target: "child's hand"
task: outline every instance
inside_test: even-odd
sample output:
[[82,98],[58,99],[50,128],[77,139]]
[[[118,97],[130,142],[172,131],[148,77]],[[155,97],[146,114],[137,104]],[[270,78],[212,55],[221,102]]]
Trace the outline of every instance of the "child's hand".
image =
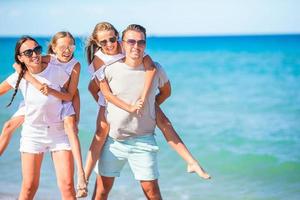
[[138,100],[138,102],[140,106],[140,107],[136,112],[138,116],[141,116],[142,115],[142,111],[144,107],[144,104],[145,102],[143,98],[142,98]]
[[44,83],[42,87],[41,89],[40,87],[40,91],[43,95],[48,96],[48,95],[51,91],[51,89],[48,85]]
[[143,105],[143,102],[140,98],[135,104],[130,106],[129,112],[132,113],[137,113],[138,115],[138,112],[141,108],[142,110]]
[[22,69],[21,65],[15,62],[13,65],[14,70],[15,69],[18,74],[20,74],[22,70]]

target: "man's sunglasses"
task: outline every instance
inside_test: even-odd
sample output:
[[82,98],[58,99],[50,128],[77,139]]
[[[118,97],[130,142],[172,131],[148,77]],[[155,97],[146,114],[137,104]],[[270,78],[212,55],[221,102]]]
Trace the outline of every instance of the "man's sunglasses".
[[117,41],[117,37],[112,37],[107,40],[103,40],[99,42],[100,46],[106,46],[108,42],[115,43]]
[[28,49],[19,54],[19,55],[23,55],[27,57],[32,57],[34,51],[36,54],[36,55],[40,55],[42,51],[42,47],[40,46],[36,46],[36,47],[32,49]]
[[135,46],[136,43],[138,45],[136,46],[142,47],[146,45],[146,41],[144,40],[139,40],[129,39],[125,41],[124,39],[124,41],[131,46]]

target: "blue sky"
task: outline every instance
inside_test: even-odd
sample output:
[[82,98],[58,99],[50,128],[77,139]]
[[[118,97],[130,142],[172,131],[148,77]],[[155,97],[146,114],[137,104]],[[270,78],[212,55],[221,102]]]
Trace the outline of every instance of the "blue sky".
[[52,35],[57,32],[63,30],[69,31],[75,35],[89,35],[96,23],[103,21],[108,21],[115,25],[117,29],[121,31],[130,23],[137,23],[146,27],[147,31],[150,35],[223,35],[258,34],[300,34],[300,0],[181,0],[118,0],[81,0],[70,0],[66,1],[60,0],[0,0],[0,35],[4,36],[29,34],[30,35]]

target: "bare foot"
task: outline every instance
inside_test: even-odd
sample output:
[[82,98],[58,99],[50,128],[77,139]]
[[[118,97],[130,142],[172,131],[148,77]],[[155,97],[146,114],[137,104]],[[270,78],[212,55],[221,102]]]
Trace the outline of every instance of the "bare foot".
[[205,171],[199,164],[196,160],[194,163],[188,164],[187,168],[187,172],[190,173],[196,173],[201,177],[204,179],[211,179],[211,176],[207,173]]
[[84,173],[83,175],[78,175],[77,186],[77,190],[76,197],[78,198],[82,198],[87,196],[88,195],[87,182],[85,179]]

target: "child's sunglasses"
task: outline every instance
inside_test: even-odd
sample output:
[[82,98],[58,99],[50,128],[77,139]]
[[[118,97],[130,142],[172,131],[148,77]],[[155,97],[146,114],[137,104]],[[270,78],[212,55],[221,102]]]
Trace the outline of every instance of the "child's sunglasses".
[[99,42],[100,46],[106,46],[108,42],[109,40],[109,42],[114,43],[117,41],[117,37],[112,37],[107,40],[103,40]]

